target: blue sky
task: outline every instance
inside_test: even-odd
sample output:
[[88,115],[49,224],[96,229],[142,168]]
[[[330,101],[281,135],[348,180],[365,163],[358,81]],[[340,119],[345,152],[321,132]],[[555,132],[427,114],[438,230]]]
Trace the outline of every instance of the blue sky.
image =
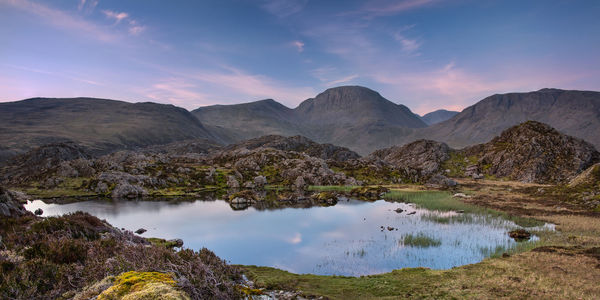
[[31,0],[0,0],[0,101],[12,101],[32,97],[64,97],[85,96],[118,99],[134,102],[145,101],[169,103],[191,109],[205,105],[238,103],[270,98],[292,107],[328,88],[341,85],[363,85],[378,91],[389,100],[403,104],[420,114],[439,108],[459,110],[493,93],[528,91],[549,87],[600,91],[600,1],[573,1],[399,0],[344,1],[290,0],[138,1],[74,0],[39,1]]

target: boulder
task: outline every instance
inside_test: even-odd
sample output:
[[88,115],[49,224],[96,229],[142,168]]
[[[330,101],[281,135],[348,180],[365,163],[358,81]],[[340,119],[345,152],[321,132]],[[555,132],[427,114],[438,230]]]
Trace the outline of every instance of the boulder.
[[229,177],[228,175],[227,186],[230,188],[239,188],[240,186],[239,182],[238,181],[235,177],[230,175]]
[[140,198],[147,195],[147,193],[145,189],[137,185],[132,184],[125,182],[119,182],[113,190],[111,196],[115,199],[119,199],[126,198],[131,199]]
[[457,186],[457,182],[445,176],[440,174],[436,174],[429,179],[425,185],[430,188],[434,188],[443,189],[452,188],[456,186]]
[[16,198],[13,195],[10,191],[6,190],[0,186],[0,216],[7,217],[17,217],[25,215],[30,214]]
[[523,229],[518,229],[508,232],[508,234],[509,236],[517,241],[529,240],[531,236],[531,233]]
[[258,176],[254,177],[254,184],[256,188],[262,189],[267,184],[267,180],[265,176],[259,175],[261,176]]

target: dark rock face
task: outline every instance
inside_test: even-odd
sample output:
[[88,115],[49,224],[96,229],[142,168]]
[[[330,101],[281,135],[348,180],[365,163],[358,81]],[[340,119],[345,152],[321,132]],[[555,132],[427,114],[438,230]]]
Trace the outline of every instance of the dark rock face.
[[600,153],[590,144],[584,141],[561,133],[546,124],[530,121],[508,129],[488,143],[468,148],[464,150],[467,155],[477,155],[479,159],[479,166],[485,174],[498,177],[504,177],[525,182],[548,183],[557,183],[566,182],[596,162],[600,161]]
[[450,153],[451,149],[445,144],[429,140],[419,140],[403,146],[396,146],[375,151],[368,157],[377,158],[401,168],[409,168],[418,172],[420,178],[428,178],[439,172],[441,167],[442,163],[450,158]]

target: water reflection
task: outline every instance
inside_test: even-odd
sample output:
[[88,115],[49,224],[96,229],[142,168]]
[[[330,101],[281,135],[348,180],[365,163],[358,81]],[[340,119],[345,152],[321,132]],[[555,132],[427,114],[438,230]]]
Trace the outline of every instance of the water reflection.
[[[516,227],[514,223],[496,217],[468,214],[463,217],[469,222],[441,222],[457,213],[430,211],[406,203],[344,201],[330,207],[292,208],[259,211],[252,207],[245,210],[233,210],[226,201],[163,202],[109,201],[95,200],[65,204],[48,204],[37,200],[27,204],[27,210],[42,208],[46,217],[81,210],[107,220],[116,227],[134,230],[141,227],[149,230],[142,236],[166,238],[183,238],[186,247],[197,249],[204,247],[212,250],[219,256],[235,264],[271,266],[298,273],[349,275],[353,276],[380,273],[406,267],[426,267],[434,269],[445,269],[480,261],[495,249],[510,248],[516,244],[505,232]],[[410,234],[438,241],[426,247],[405,244],[405,237]],[[398,208],[402,208],[402,213],[394,212]]]

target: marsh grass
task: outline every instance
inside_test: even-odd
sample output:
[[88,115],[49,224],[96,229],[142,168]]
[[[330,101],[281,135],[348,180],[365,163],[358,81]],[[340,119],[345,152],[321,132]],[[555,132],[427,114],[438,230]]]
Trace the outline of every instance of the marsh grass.
[[406,246],[421,248],[437,247],[441,245],[441,240],[428,236],[423,233],[416,234],[410,234],[404,235],[402,239],[402,243]]
[[450,211],[463,211],[465,214],[449,217],[431,217],[431,221],[444,224],[456,222],[473,222],[473,217],[468,214],[470,213],[493,217],[499,217],[506,220],[514,222],[518,226],[530,228],[531,227],[543,226],[545,222],[531,218],[527,218],[510,215],[508,213],[464,203],[458,199],[453,197],[451,193],[443,191],[404,191],[392,190],[383,197],[389,201],[413,203],[422,208],[430,210],[443,212]]

